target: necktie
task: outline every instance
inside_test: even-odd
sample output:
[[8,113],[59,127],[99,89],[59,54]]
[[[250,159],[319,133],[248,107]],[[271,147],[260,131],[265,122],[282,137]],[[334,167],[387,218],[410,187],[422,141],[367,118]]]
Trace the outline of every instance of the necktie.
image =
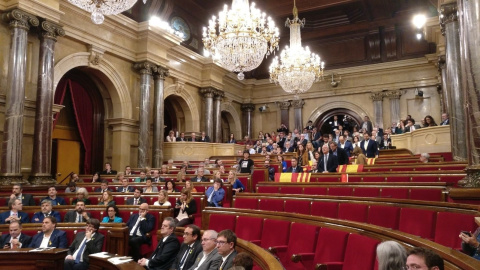
[[210,203],[212,203],[212,198],[214,193],[213,189],[207,201]]
[[324,159],[324,171],[327,171],[327,166],[328,154],[327,154]]
[[134,205],[138,205],[138,199],[135,199],[134,201]]
[[135,225],[133,229],[133,233],[130,235],[135,236],[137,235],[137,233],[140,221],[140,216],[139,216]]
[[86,239],[85,239],[79,248],[79,252],[78,252],[76,257],[75,259],[75,263],[77,264],[79,263],[85,248],[86,244]]
[[192,247],[189,247],[188,249],[183,256],[181,260],[179,265],[181,270],[182,268],[183,270],[183,267],[185,263],[187,256],[188,258],[188,253],[189,255],[192,251]]
[[294,166],[292,169],[292,173],[295,173],[296,172],[296,168]]

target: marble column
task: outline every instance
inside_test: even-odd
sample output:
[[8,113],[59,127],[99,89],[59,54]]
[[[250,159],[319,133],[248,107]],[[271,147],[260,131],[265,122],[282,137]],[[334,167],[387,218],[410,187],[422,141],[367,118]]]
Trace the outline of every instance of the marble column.
[[461,75],[459,24],[457,16],[457,5],[455,2],[450,4],[442,5],[440,9],[441,17],[440,23],[442,28],[442,34],[444,34],[446,41],[446,74],[447,88],[449,92],[451,101],[449,109],[451,136],[452,154],[455,160],[466,160],[467,156],[466,128],[465,121],[465,114],[464,109],[465,103],[462,91],[463,90],[462,73]]
[[9,24],[11,31],[10,47],[8,67],[8,76],[6,88],[5,115],[2,146],[0,177],[0,184],[8,185],[14,183],[26,183],[22,176],[21,169],[22,154],[23,122],[25,91],[27,59],[27,37],[30,26],[39,26],[39,21],[35,16],[18,9],[15,9],[2,14],[2,20]]
[[249,136],[250,139],[252,139],[252,112],[254,111],[255,107],[255,105],[250,103],[246,103],[241,105],[241,109],[244,113],[244,129],[246,132],[245,136]]
[[305,104],[304,100],[300,99],[296,99],[291,101],[291,105],[293,106],[294,110],[294,128],[299,130],[300,133],[304,132],[303,131],[302,113],[303,105]]
[[441,113],[449,113],[450,103],[449,99],[450,95],[450,91],[448,87],[446,72],[446,59],[445,55],[442,55],[438,57],[438,64],[437,62],[439,73],[440,71],[441,79],[441,86],[439,90],[438,91],[441,98]]
[[480,49],[478,45],[480,38],[480,0],[459,0],[458,3],[459,12],[463,15],[459,18],[460,30],[460,36],[461,66],[463,89],[463,94],[466,102],[465,107],[465,115],[466,123],[465,127],[467,140],[466,144],[468,148],[467,155],[468,166],[466,170],[467,174],[466,178],[458,182],[458,184],[467,187],[480,187],[480,85],[480,68],[478,63],[480,63]]
[[222,138],[221,119],[221,102],[224,96],[225,96],[223,91],[217,90],[215,93],[213,107],[213,118],[214,134],[214,138],[210,137],[211,138],[211,142],[220,143],[222,142]]
[[164,83],[165,79],[169,74],[169,70],[158,65],[157,70],[153,77],[154,79],[154,86],[153,127],[153,131],[152,162],[152,167],[157,168],[161,167],[163,160],[163,153],[164,131]]
[[[289,126],[289,108],[291,104],[289,101],[286,101],[282,102],[278,102],[277,104],[280,109],[280,112],[281,124],[285,124],[288,128]],[[285,135],[287,135],[286,133]]]
[[213,138],[213,127],[214,123],[213,108],[213,98],[217,90],[215,88],[211,87],[206,87],[208,88],[204,88],[200,89],[200,93],[202,94],[204,98],[205,108],[204,114],[205,118],[205,130],[204,130],[206,134],[209,138]]
[[53,84],[54,78],[54,50],[57,36],[64,36],[65,32],[61,26],[52,22],[46,21],[42,21],[41,25],[39,63],[37,90],[36,108],[34,134],[32,167],[31,174],[29,178],[30,183],[38,185],[52,184],[56,183],[51,174],[51,154],[53,114],[52,109],[55,89]]
[[385,95],[390,101],[390,120],[391,120],[389,124],[396,123],[398,124],[401,116],[400,115],[400,98],[403,93],[401,90],[392,90],[394,91],[389,91],[385,93]]
[[139,111],[139,122],[138,145],[138,153],[137,168],[144,168],[148,166],[147,155],[149,144],[149,129],[150,127],[149,122],[150,116],[149,114],[151,106],[150,103],[150,93],[152,85],[152,74],[157,71],[157,66],[150,62],[147,61],[134,64],[134,69],[140,73],[141,77],[139,92],[140,92]]
[[373,104],[374,114],[373,125],[374,127],[378,126],[378,127],[383,129],[383,101],[384,93],[382,92],[375,92],[370,95],[371,100],[372,98]]

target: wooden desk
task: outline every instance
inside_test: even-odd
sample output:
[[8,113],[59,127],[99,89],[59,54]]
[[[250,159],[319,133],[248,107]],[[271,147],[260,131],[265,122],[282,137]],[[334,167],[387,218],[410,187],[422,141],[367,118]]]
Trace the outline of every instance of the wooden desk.
[[[107,260],[110,258],[99,258],[95,256],[90,255],[89,258],[90,262],[89,267],[90,270],[118,270],[116,269],[125,270],[145,270],[145,268],[141,266],[136,262],[132,261],[130,262],[117,265],[112,264]],[[108,254],[112,256],[114,255],[112,254]]]
[[58,270],[62,270],[64,267],[64,260],[67,255],[67,249],[56,249],[40,252],[27,252],[33,248],[21,248],[23,249],[9,250],[0,250],[0,269],[32,270],[41,270],[39,269],[51,270],[55,269]]

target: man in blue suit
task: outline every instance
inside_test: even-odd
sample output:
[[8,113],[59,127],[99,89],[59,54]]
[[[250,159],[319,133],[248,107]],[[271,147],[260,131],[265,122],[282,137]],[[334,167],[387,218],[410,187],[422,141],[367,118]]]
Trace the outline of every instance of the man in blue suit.
[[85,270],[89,269],[89,254],[101,252],[104,240],[104,236],[98,232],[100,225],[100,220],[92,218],[87,221],[87,225],[85,231],[77,233],[74,240],[69,248],[68,255],[65,259],[64,264],[64,270]]
[[46,199],[51,200],[53,206],[54,205],[66,205],[66,203],[64,199],[60,197],[57,197],[57,192],[55,187],[53,186],[52,186],[48,188],[48,196],[44,198],[44,200]]
[[128,185],[129,183],[129,182],[128,178],[124,178],[123,180],[122,178],[122,186],[117,188],[117,192],[124,192],[122,193],[134,192],[134,187]]
[[222,207],[222,202],[225,195],[225,191],[222,187],[223,185],[222,180],[218,179],[215,179],[214,182],[213,186],[209,187],[206,192],[208,206],[221,207]]
[[351,156],[351,152],[353,152],[353,145],[349,140],[345,141],[345,137],[344,136],[340,136],[339,139],[338,147],[344,149],[346,153],[349,158]]
[[34,236],[29,246],[31,248],[45,248],[49,247],[62,248],[67,248],[67,241],[66,232],[56,229],[57,220],[53,216],[49,216],[45,217],[42,223],[42,232]]
[[22,200],[20,199],[11,199],[8,204],[9,210],[0,214],[0,224],[7,224],[13,221],[18,221],[22,223],[29,223],[30,221],[27,213],[23,212],[21,212],[22,208]]
[[367,158],[378,158],[378,152],[379,154],[378,147],[378,146],[375,140],[371,140],[370,137],[370,133],[366,132],[364,134],[364,142],[363,140],[360,144],[360,147],[364,154],[365,154]]
[[61,222],[61,217],[59,213],[55,211],[52,210],[52,203],[50,200],[46,199],[41,202],[41,212],[38,212],[33,215],[32,219],[32,223],[42,223],[45,217],[50,216],[56,217],[55,218],[57,222]]
[[9,249],[15,249],[24,247],[28,247],[32,239],[29,235],[21,234],[22,229],[22,225],[17,221],[11,221],[9,227],[9,234],[3,234],[0,239],[0,248]]
[[129,229],[129,242],[130,250],[129,254],[136,262],[141,258],[141,254],[140,250],[142,244],[151,244],[151,240],[146,234],[151,232],[154,228],[155,222],[156,222],[155,218],[152,214],[148,213],[149,207],[147,203],[142,203],[139,207],[139,213],[132,214],[126,224]]

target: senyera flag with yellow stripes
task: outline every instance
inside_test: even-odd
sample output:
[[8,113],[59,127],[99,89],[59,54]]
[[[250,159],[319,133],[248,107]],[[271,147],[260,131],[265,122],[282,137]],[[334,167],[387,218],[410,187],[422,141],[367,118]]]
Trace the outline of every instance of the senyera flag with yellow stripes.
[[310,182],[311,173],[305,172],[301,172],[303,173],[276,173],[275,176],[275,182]]

